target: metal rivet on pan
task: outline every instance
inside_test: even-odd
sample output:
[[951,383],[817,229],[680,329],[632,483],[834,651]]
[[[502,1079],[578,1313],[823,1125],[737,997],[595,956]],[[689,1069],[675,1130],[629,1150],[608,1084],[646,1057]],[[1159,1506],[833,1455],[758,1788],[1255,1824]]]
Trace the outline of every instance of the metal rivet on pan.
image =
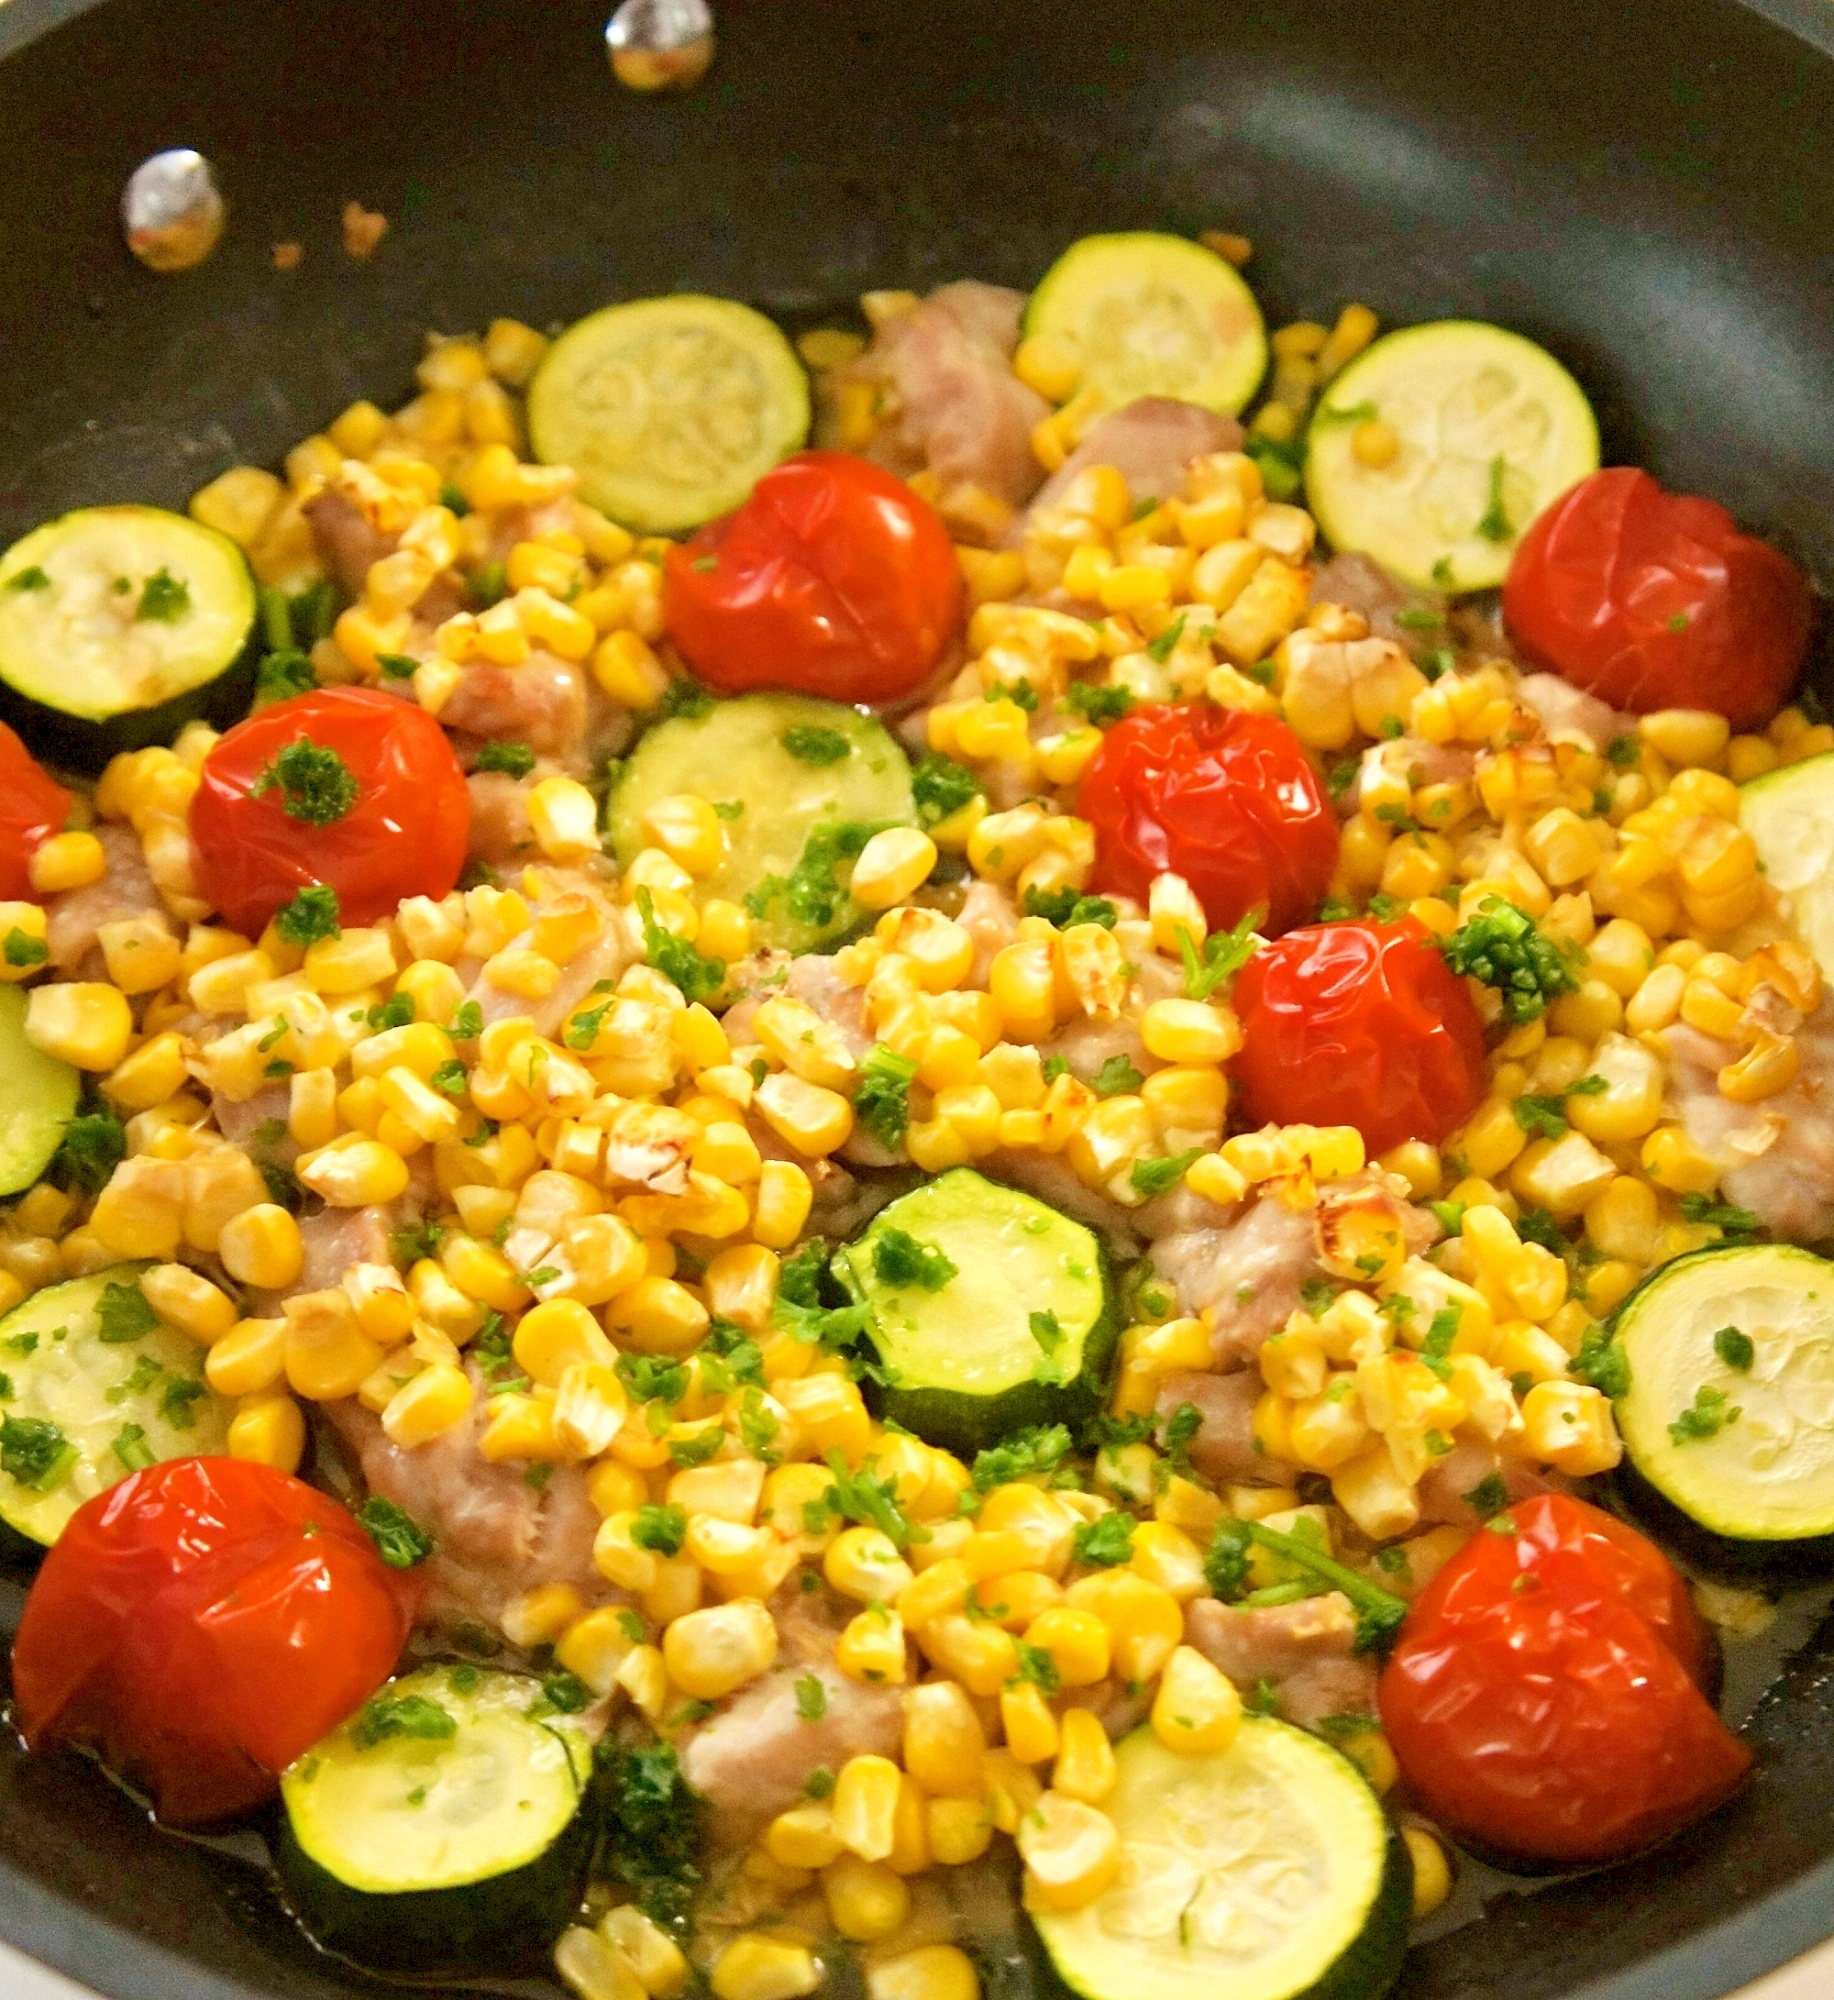
[[628,88],[645,93],[691,89],[705,75],[715,53],[714,21],[707,0],[622,0],[607,25],[606,39],[614,75]]
[[129,249],[144,265],[160,273],[191,269],[208,258],[220,239],[225,223],[225,205],[208,160],[191,148],[178,148],[157,153],[143,162],[129,178],[121,199],[121,219]]

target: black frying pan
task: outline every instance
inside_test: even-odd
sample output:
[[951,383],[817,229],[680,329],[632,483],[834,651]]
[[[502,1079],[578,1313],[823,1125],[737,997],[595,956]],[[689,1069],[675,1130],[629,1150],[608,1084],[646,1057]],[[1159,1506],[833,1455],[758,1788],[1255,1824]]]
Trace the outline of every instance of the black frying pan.
[[[600,37],[606,0],[279,0],[0,0],[0,545],[68,505],[133,499],[174,504],[233,461],[271,462],[355,397],[404,398],[424,330],[463,331],[506,313],[545,325],[619,298],[690,288],[736,296],[795,319],[875,286],[925,286],[964,275],[1028,286],[1075,235],[1101,228],[1230,228],[1254,237],[1252,276],[1272,321],[1364,298],[1390,323],[1459,313],[1499,319],[1546,343],[1572,366],[1602,414],[1607,462],[1631,460],[1727,504],[1834,588],[1834,14],[1821,0],[1521,0],[1513,6],[1440,0],[1134,0],[1112,11],[1064,0],[724,0],[718,67],[692,98],[640,102],[612,86]],[[1484,1916],[1415,1949],[1405,2000],[1713,2000],[1834,1931],[1834,1623],[1789,1656],[1749,1729],[1760,1771],[1748,1794],[1684,1841],[1639,1865],[1576,1884],[1502,1886]],[[244,1862],[151,1832],[124,1799],[75,1761],[27,1759],[0,1742],[0,1934],[120,2000],[307,2000],[387,1991],[312,1954]],[[144,155],[178,143],[203,149],[222,172],[233,214],[224,246],[199,273],[156,279],[127,259],[113,219],[122,179]],[[368,267],[338,250],[338,211],[353,196],[391,217],[391,234]],[[0,1571],[0,1615],[10,1631],[28,1576]],[[276,275],[268,251],[281,239],[305,244],[303,268]]]

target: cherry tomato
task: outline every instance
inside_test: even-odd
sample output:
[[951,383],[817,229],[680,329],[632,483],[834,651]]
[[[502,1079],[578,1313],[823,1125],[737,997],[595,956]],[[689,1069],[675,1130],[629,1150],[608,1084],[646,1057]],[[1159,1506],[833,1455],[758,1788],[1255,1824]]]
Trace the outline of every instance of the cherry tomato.
[[963,585],[950,535],[936,512],[902,481],[859,457],[812,450],[792,457],[761,478],[745,506],[705,527],[666,556],[666,623],[681,652],[704,682],[725,693],[777,687],[851,703],[890,703],[914,692],[929,678],[961,621]]
[[1615,707],[1638,714],[1680,707],[1717,711],[1738,731],[1759,727],[1778,709],[1800,672],[1810,635],[1811,595],[1805,576],[1777,550],[1738,529],[1730,513],[1706,498],[1668,493],[1641,470],[1613,467],[1584,480],[1538,518],[1516,550],[1504,589],[1504,619],[1518,646],[1533,660]]
[[1338,857],[1338,826],[1297,737],[1278,720],[1201,703],[1138,706],[1109,730],[1081,780],[1077,811],[1096,828],[1095,887],[1146,902],[1154,877],[1168,869],[1186,879],[1202,904],[1213,930],[1235,925],[1251,908],[1266,906],[1265,930],[1275,934],[1307,921],[1329,885]]
[[1560,1494],[1524,1500],[1470,1540],[1416,1600],[1379,1685],[1380,1714],[1404,1774],[1424,1806],[1453,1833],[1489,1851],[1540,1864],[1575,1865],[1619,1860],[1675,1833],[1717,1806],[1744,1780],[1751,1753],[1722,1723],[1700,1690],[1708,1656],[1705,1638],[1678,1573],[1647,1539],[1593,1507]]
[[232,926],[253,937],[303,887],[322,883],[336,891],[342,923],[361,925],[392,916],[402,899],[421,894],[439,899],[453,888],[465,860],[471,803],[464,776],[445,734],[431,715],[409,701],[368,689],[324,689],[272,704],[228,731],[207,754],[189,816],[203,892]]
[[17,1718],[32,1748],[57,1739],[95,1750],[109,1767],[151,1794],[160,1817],[173,1825],[200,1825],[250,1810],[274,1794],[277,1774],[371,1695],[393,1670],[409,1631],[418,1591],[405,1575],[384,1565],[365,1531],[343,1507],[305,1483],[264,1465],[221,1457],[165,1460],[131,1476],[81,1506],[43,1562],[26,1604],[12,1656]]
[[1245,1039],[1234,1068],[1249,1123],[1355,1124],[1372,1157],[1411,1137],[1438,1143],[1483,1102],[1486,1080],[1483,1027],[1464,981],[1449,970],[1426,928],[1410,916],[1394,924],[1350,921],[1297,929],[1254,953],[1237,980],[1233,1002]]
[[39,846],[65,827],[72,796],[34,760],[14,730],[0,723],[0,900],[39,899],[29,882],[29,862]]

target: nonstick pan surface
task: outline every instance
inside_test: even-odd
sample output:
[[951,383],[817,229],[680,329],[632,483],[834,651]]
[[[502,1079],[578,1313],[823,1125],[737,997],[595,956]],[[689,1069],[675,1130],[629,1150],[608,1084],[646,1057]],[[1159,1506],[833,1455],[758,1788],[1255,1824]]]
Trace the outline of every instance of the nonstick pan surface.
[[[457,333],[505,313],[546,326],[612,300],[688,288],[747,299],[796,323],[874,286],[924,287],[962,275],[1028,286],[1074,236],[1107,227],[1231,228],[1255,239],[1251,276],[1272,321],[1366,299],[1388,323],[1459,314],[1498,319],[1546,343],[1572,367],[1602,414],[1606,455],[1722,500],[1834,588],[1834,12],[1811,0],[1526,0],[1516,6],[1136,0],[1120,11],[1049,0],[725,0],[716,70],[692,97],[644,102],[614,87],[602,52],[603,0],[281,0],[8,0],[0,6],[0,546],[66,506],[123,499],[175,504],[231,462],[270,462],[357,397],[402,400],[426,329]],[[1760,1773],[1741,1800],[1668,1851],[1604,1877],[1558,1885],[1499,1884],[1484,1914],[1416,1948],[1401,1991],[1413,2000],[1713,2000],[1834,1931],[1834,1625],[1804,1625],[1749,1727]],[[75,1760],[28,1758],[0,1741],[0,1935],[120,2000],[316,2000],[389,1991],[312,1953],[278,1912],[250,1861],[153,1833],[128,1801]],[[232,205],[227,239],[201,271],[160,280],[126,257],[114,217],[123,178],[147,153],[181,143],[212,157]],[[374,262],[355,265],[338,248],[338,212],[353,197],[392,223]],[[30,1570],[0,1569],[0,1625],[11,1631]],[[277,274],[270,248],[301,242],[303,266]]]

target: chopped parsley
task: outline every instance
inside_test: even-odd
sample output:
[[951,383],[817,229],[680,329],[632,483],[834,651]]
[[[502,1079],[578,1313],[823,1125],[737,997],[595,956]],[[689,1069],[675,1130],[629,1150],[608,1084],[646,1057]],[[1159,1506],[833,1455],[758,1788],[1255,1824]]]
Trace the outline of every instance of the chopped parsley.
[[251,790],[256,798],[278,789],[285,816],[313,826],[327,826],[347,816],[361,793],[356,779],[337,750],[315,744],[303,734],[285,747],[258,776]]
[[1045,1697],[1052,1697],[1058,1692],[1060,1684],[1059,1670],[1053,1656],[1044,1648],[1020,1640],[1015,1642],[1019,1666],[1018,1671],[1008,1682],[1008,1686],[1029,1683],[1037,1686]]
[[277,936],[286,944],[303,949],[321,940],[341,935],[340,911],[336,891],[325,884],[301,888],[291,900],[277,910],[273,919]]
[[1179,1404],[1165,1421],[1161,1441],[1169,1467],[1181,1474],[1189,1470],[1189,1448],[1201,1431],[1203,1419],[1201,1410],[1194,1404],[1187,1401]]
[[410,680],[422,663],[406,655],[378,652],[376,656],[377,666],[385,680]]
[[163,567],[146,579],[135,611],[135,621],[175,623],[192,609],[190,592],[184,580],[172,576],[168,569]]
[[793,1683],[797,1712],[804,1721],[814,1722],[823,1719],[827,1708],[827,1694],[825,1685],[818,1675],[811,1672],[800,1677]]
[[1634,734],[1626,732],[1611,739],[1606,748],[1607,759],[1617,769],[1627,769],[1638,763],[1641,753],[1640,739]]
[[534,753],[527,743],[515,741],[484,740],[478,748],[475,767],[477,771],[501,773],[515,779],[526,777],[532,772],[536,761]]
[[1097,1096],[1104,1098],[1137,1091],[1145,1080],[1126,1055],[1117,1053],[1106,1059],[1094,1078],[1090,1082],[1090,1087]]
[[374,1495],[357,1511],[356,1518],[372,1539],[383,1561],[391,1568],[408,1569],[422,1562],[434,1551],[434,1542],[403,1509],[379,1495]]
[[797,761],[819,768],[839,763],[851,754],[852,745],[842,732],[825,727],[799,724],[788,727],[781,734],[779,740],[784,750]]
[[428,1078],[429,1087],[455,1097],[463,1094],[467,1086],[468,1077],[463,1063],[455,1057],[437,1065]]
[[1029,1329],[1041,1352],[1041,1356],[1033,1371],[1034,1379],[1049,1385],[1061,1385],[1069,1380],[1072,1372],[1061,1352],[1066,1336],[1056,1313],[1047,1310],[1030,1312]]
[[1492,1472],[1462,1496],[1464,1503],[1485,1519],[1491,1518],[1503,1511],[1508,1503],[1507,1486],[1500,1472]]
[[889,1151],[895,1151],[902,1145],[909,1123],[909,1088],[916,1075],[916,1063],[880,1043],[871,1049],[860,1065],[860,1081],[853,1100],[857,1122]]
[[1499,454],[1491,460],[1489,470],[1488,505],[1475,526],[1475,533],[1492,543],[1501,543],[1509,538],[1511,529],[1504,503],[1503,485],[1506,460]]
[[689,1904],[700,1877],[698,1862],[706,1806],[685,1782],[674,1747],[657,1741],[628,1748],[609,1734],[598,1744],[594,1757],[610,1779],[602,1862],[610,1876],[630,1888],[641,1911],[679,1936],[686,1933]]
[[874,822],[838,821],[816,826],[806,840],[803,852],[789,877],[767,876],[744,898],[747,910],[755,918],[762,918],[780,898],[793,921],[817,929],[831,925],[846,893],[836,879],[835,870],[844,862],[856,859],[879,826]]
[[1092,1521],[1079,1523],[1073,1533],[1073,1556],[1075,1561],[1095,1567],[1116,1567],[1131,1560],[1135,1519],[1129,1512],[1117,1510],[1102,1515]]
[[1181,1182],[1189,1168],[1202,1154],[1204,1149],[1199,1146],[1165,1158],[1139,1161],[1133,1165],[1130,1175],[1131,1185],[1145,1198],[1150,1199],[1170,1191]]
[[1267,919],[1267,906],[1257,906],[1246,913],[1235,926],[1209,934],[1199,949],[1186,929],[1180,928],[1177,940],[1184,965],[1186,998],[1208,999],[1222,982],[1237,973],[1259,946],[1256,930]]
[[1407,1614],[1407,1602],[1325,1554],[1322,1549],[1304,1537],[1267,1528],[1262,1522],[1226,1519],[1219,1523],[1205,1560],[1205,1577],[1216,1597],[1236,1602],[1243,1594],[1252,1547],[1258,1546],[1348,1597],[1358,1616],[1353,1648],[1358,1652],[1382,1649],[1391,1641]]
[[52,1491],[77,1466],[79,1454],[55,1423],[43,1418],[6,1416],[0,1423],[0,1469],[19,1483],[42,1493]]
[[997,684],[985,692],[984,700],[990,703],[1002,700],[1011,701],[1015,706],[1028,713],[1036,711],[1038,704],[1037,690],[1030,682],[1021,679],[1010,683]]
[[159,1323],[157,1315],[137,1285],[110,1282],[104,1287],[97,1310],[99,1340],[107,1344],[124,1344],[140,1338],[156,1329]]
[[1719,1228],[1727,1237],[1748,1237],[1756,1234],[1760,1227],[1759,1218],[1752,1212],[1726,1203],[1715,1201],[1700,1192],[1681,1195],[1679,1204],[1684,1220]]
[[832,1797],[837,1785],[836,1774],[828,1766],[820,1766],[811,1771],[803,1786],[805,1795],[814,1800],[821,1801]]
[[689,943],[657,922],[651,892],[641,886],[635,893],[645,939],[646,962],[674,984],[689,1003],[705,1001],[718,994],[726,981],[725,961],[703,956]]
[[1516,1123],[1524,1133],[1552,1140],[1560,1138],[1569,1130],[1562,1109],[1563,1100],[1556,1096],[1523,1095],[1514,1100],[1512,1108]]
[[658,719],[682,718],[691,720],[698,719],[711,711],[715,701],[713,694],[690,676],[680,676],[671,680],[658,705]]
[[949,818],[982,792],[982,785],[967,767],[941,753],[933,753],[923,758],[912,770],[912,793],[920,821],[925,827],[932,827]]
[[670,1439],[669,1456],[673,1463],[684,1468],[698,1466],[709,1462],[722,1446],[727,1435],[719,1423],[713,1422],[698,1430]]
[[1166,663],[1181,638],[1188,620],[1188,614],[1181,614],[1172,624],[1146,647],[1149,657],[1160,665]]
[[874,1271],[881,1283],[896,1286],[918,1286],[927,1291],[939,1291],[958,1274],[958,1267],[936,1246],[923,1243],[902,1229],[891,1227],[882,1231],[875,1240],[873,1254]]
[[111,1450],[119,1462],[131,1473],[150,1466],[156,1462],[155,1455],[145,1442],[144,1427],[132,1422],[123,1425],[111,1444]]
[[425,1696],[391,1694],[385,1690],[369,1698],[350,1725],[351,1740],[358,1750],[368,1750],[393,1737],[408,1737],[429,1740],[449,1740],[457,1735],[457,1722],[448,1710]]
[[23,593],[49,590],[52,582],[42,567],[34,565],[21,570],[8,580],[5,587],[10,591]]
[[1441,947],[1449,967],[1456,973],[1474,977],[1500,992],[1506,1017],[1517,1025],[1538,1019],[1553,999],[1578,989],[1568,954],[1541,933],[1532,916],[1498,896],[1485,897],[1472,918],[1444,940]]
[[166,1384],[160,1400],[160,1414],[174,1429],[189,1430],[196,1421],[193,1405],[209,1393],[204,1380],[194,1378],[172,1377]]
[[1095,727],[1106,729],[1124,717],[1135,704],[1137,698],[1124,686],[1091,682],[1078,682],[1071,684],[1063,704]]
[[1590,1385],[1614,1400],[1628,1393],[1631,1379],[1628,1358],[1605,1327],[1594,1324],[1585,1329],[1577,1352],[1568,1364],[1568,1376]]
[[112,1405],[117,1405],[135,1396],[143,1394],[164,1372],[160,1363],[151,1356],[143,1354],[137,1358],[134,1368],[126,1377],[106,1390],[104,1399]]
[[869,1458],[858,1472],[849,1472],[844,1456],[837,1450],[829,1450],[825,1457],[834,1481],[823,1498],[829,1511],[843,1518],[881,1530],[901,1553],[912,1544],[932,1540],[929,1530],[908,1520],[897,1503],[895,1479],[874,1476],[869,1468],[875,1462]]
[[1052,1475],[1071,1448],[1071,1434],[1062,1424],[1045,1427],[1029,1427],[1015,1432],[999,1444],[977,1453],[972,1470],[973,1487],[979,1492],[985,1493],[1001,1485],[1028,1478]]
[[481,1034],[483,1026],[481,1004],[475,1001],[466,1001],[456,1010],[447,1032],[455,1042],[474,1039]]
[[630,1539],[636,1545],[669,1558],[679,1555],[684,1544],[687,1523],[685,1509],[679,1504],[644,1503],[638,1510],[630,1531]]
[[1118,920],[1118,909],[1109,899],[1084,895],[1067,886],[1045,889],[1032,885],[1025,890],[1022,906],[1023,915],[1043,917],[1057,929],[1067,929],[1077,925],[1093,923],[1112,930]]
[[99,1109],[80,1114],[67,1125],[53,1164],[60,1178],[91,1195],[98,1194],[126,1154],[125,1125],[111,1112]]
[[590,1706],[594,1697],[592,1689],[574,1673],[564,1668],[554,1668],[543,1676],[538,1706],[545,1712],[576,1714]]
[[1462,1316],[1462,1307],[1455,1304],[1442,1309],[1433,1316],[1421,1350],[1421,1360],[1442,1380],[1447,1379],[1451,1372],[1449,1359]]
[[1726,1366],[1738,1372],[1749,1372],[1755,1360],[1755,1348],[1752,1339],[1735,1326],[1728,1325],[1717,1330],[1713,1337],[1714,1353]]
[[33,936],[15,925],[8,931],[4,940],[4,956],[6,965],[17,968],[41,965],[48,960],[48,946],[44,940]]
[[1678,1418],[1667,1426],[1671,1442],[1679,1447],[1687,1442],[1712,1438],[1737,1421],[1742,1414],[1742,1406],[1730,1405],[1726,1392],[1703,1384],[1697,1390],[1693,1405],[1682,1411]]

